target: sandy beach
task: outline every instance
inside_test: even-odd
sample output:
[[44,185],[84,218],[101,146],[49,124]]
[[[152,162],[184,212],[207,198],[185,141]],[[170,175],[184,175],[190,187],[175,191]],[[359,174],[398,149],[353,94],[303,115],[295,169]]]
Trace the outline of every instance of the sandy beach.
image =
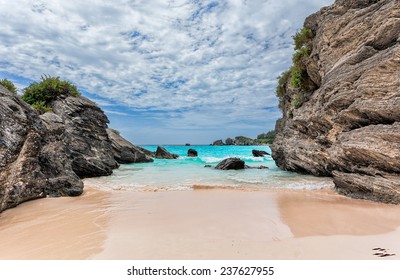
[[[350,199],[336,194],[330,190],[266,190],[217,188],[198,187],[191,191],[136,192],[132,191],[107,191],[86,187],[83,195],[75,198],[49,198],[28,202],[0,214],[0,259],[187,259],[303,259],[307,260],[326,259],[400,259],[400,206],[388,205]],[[382,253],[390,256],[381,257]],[[380,251],[375,248],[386,249]]]

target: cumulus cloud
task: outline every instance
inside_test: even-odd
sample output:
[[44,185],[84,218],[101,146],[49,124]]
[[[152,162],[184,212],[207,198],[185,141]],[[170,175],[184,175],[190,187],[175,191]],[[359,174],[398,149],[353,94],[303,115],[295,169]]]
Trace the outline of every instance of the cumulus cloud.
[[257,128],[261,133],[279,117],[274,90],[277,76],[290,65],[292,50],[292,35],[302,24],[307,15],[333,2],[333,0],[224,0],[220,1],[180,0],[131,0],[107,1],[96,0],[84,1],[30,1],[26,0],[12,1],[0,0],[0,15],[2,22],[0,33],[0,65],[3,73],[13,74],[26,79],[37,80],[41,74],[57,75],[74,82],[82,90],[97,100],[99,104],[115,115],[116,110],[112,106],[126,107],[147,119],[155,120],[160,126],[183,129],[197,125],[212,128],[231,126],[252,125],[260,126],[264,119],[265,126]]

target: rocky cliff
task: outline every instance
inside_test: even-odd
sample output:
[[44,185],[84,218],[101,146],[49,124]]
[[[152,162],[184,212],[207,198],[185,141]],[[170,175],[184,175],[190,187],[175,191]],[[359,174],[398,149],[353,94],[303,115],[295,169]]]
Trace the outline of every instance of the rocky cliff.
[[352,197],[391,203],[400,203],[400,7],[400,0],[337,0],[334,4],[321,10],[307,18],[304,25],[310,36],[310,44],[299,50],[305,54],[292,58],[297,62],[301,60],[305,68],[300,70],[301,78],[297,84],[292,72],[287,72],[281,80],[282,85],[279,89],[280,103],[284,117],[276,124],[277,136],[272,146],[273,156],[278,166],[286,170],[313,174],[319,176],[333,176],[337,191]]
[[49,130],[44,123],[30,106],[4,88],[0,86],[0,211],[12,207],[29,200],[49,196],[73,196],[80,195],[83,190],[83,184],[73,170],[65,150],[65,146],[62,144],[63,126],[60,121]]
[[[67,156],[72,160],[72,167],[76,174],[81,178],[111,175],[113,169],[117,168],[118,164],[114,158],[111,142],[106,131],[109,121],[103,111],[93,102],[81,96],[76,97],[72,96],[61,96],[50,104],[53,109],[53,113],[59,117],[64,125],[65,133],[63,138],[63,142],[66,148]],[[54,122],[46,122],[51,126]]]
[[48,196],[73,196],[80,195],[83,191],[83,184],[80,178],[110,175],[113,169],[118,168],[118,159],[122,163],[152,161],[150,152],[134,146],[120,136],[110,135],[107,130],[108,120],[105,114],[96,104],[81,96],[60,96],[51,102],[52,111],[40,115],[29,105],[0,85],[0,211],[17,205],[25,201]]

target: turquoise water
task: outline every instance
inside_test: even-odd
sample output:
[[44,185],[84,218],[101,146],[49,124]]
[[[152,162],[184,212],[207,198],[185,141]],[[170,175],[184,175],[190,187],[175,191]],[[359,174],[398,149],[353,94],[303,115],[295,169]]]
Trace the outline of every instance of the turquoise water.
[[[180,157],[174,160],[156,159],[153,163],[131,164],[125,164],[120,166],[111,176],[96,178],[86,179],[84,184],[103,188],[144,191],[169,190],[176,190],[191,189],[195,185],[216,186],[271,188],[295,188],[308,189],[323,188],[331,186],[331,180],[326,178],[319,178],[283,171],[278,168],[270,156],[262,158],[253,157],[252,153],[252,149],[263,150],[271,154],[270,147],[264,146],[164,146],[168,151],[179,155]],[[214,167],[222,160],[230,157],[240,157],[248,166],[267,166],[269,169],[221,170],[217,170],[213,168],[204,168],[205,164]],[[198,158],[187,157],[187,152],[189,148],[195,149],[198,153]],[[142,146],[151,151],[155,151],[158,146]]]

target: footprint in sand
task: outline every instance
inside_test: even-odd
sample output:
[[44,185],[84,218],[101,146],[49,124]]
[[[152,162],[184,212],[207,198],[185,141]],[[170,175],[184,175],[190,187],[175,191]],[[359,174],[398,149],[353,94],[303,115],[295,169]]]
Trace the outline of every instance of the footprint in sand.
[[377,252],[372,255],[374,255],[378,257],[384,258],[382,257],[388,257],[395,256],[395,254],[391,254],[387,252],[389,251],[386,249],[381,248],[377,247],[378,248],[373,248],[372,250]]

